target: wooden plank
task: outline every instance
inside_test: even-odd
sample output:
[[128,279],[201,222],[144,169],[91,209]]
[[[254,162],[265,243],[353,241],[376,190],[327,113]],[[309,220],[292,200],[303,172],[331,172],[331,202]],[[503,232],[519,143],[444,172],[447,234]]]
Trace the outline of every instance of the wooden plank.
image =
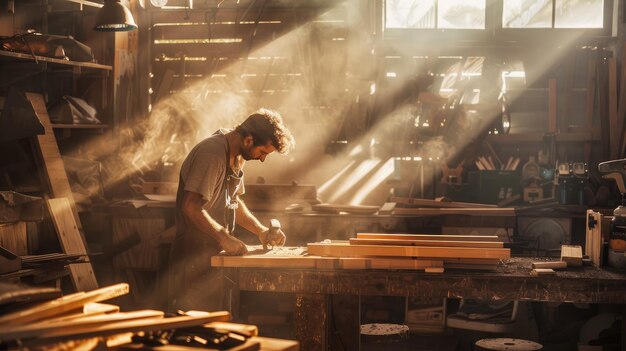
[[[600,267],[602,266],[603,254],[603,243],[602,230],[604,223],[604,217],[601,213],[591,210],[587,210],[586,223],[585,255],[587,255],[595,266]],[[591,221],[593,221],[594,225],[591,225]]]
[[[624,120],[626,117],[626,61],[625,57],[626,49],[626,41],[622,45],[622,54],[620,76],[620,82],[618,86],[619,96],[617,103],[618,104],[617,121],[617,134],[618,138],[622,137],[625,131],[624,130],[625,125]],[[624,144],[624,140],[621,140],[620,146]]]
[[[65,253],[70,254],[74,254],[87,255],[87,250],[78,229],[77,223],[72,213],[70,201],[66,198],[47,199],[46,204],[59,239],[61,246]],[[97,281],[90,262],[83,263],[73,263],[68,266],[70,270],[74,286],[77,291],[92,290],[98,287]]]
[[620,144],[618,133],[618,111],[617,88],[617,64],[616,59],[613,57],[608,59],[608,104],[609,119],[610,141],[610,159],[616,159],[618,154],[618,149],[621,143]]
[[53,321],[55,322],[46,321],[18,326],[6,326],[0,329],[0,339],[5,340],[10,340],[35,338],[47,333],[55,333],[60,332],[77,327],[91,326],[92,327],[109,324],[109,323],[141,319],[153,318],[162,318],[165,312],[152,310],[138,310],[140,311],[123,312],[107,315],[88,316],[67,321]]
[[[377,206],[353,205],[347,205],[333,204],[324,203],[312,205],[312,211],[331,212],[343,212],[355,214],[372,214],[378,211],[381,207]],[[397,207],[394,212],[397,211]]]
[[243,8],[235,9],[221,8],[209,16],[203,11],[188,11],[180,10],[152,11],[151,14],[153,26],[153,30],[157,31],[159,27],[163,26],[168,23],[175,27],[184,26],[207,26],[210,22],[212,27],[215,23],[222,23],[238,21],[240,26],[246,26],[257,20],[267,22],[273,22],[278,21],[284,23],[296,20],[300,21],[313,15],[313,11],[305,9],[300,9],[296,8],[292,9],[277,8],[270,11],[266,10],[261,10],[257,7],[253,7],[247,12],[245,17],[241,17],[244,12]]
[[558,108],[561,112],[560,125],[560,133],[568,133],[571,125],[574,119],[570,117],[573,111],[572,104],[572,93],[573,81],[575,76],[576,50],[575,50],[564,57],[563,65],[564,65],[563,75],[561,75],[561,82],[563,82],[563,89],[562,98],[558,102]]
[[124,333],[134,333],[142,331],[147,332],[151,331],[175,329],[202,325],[208,323],[215,321],[228,321],[230,318],[230,313],[225,311],[213,312],[206,316],[200,316],[196,317],[184,316],[168,318],[152,318],[136,320],[115,322],[102,325],[91,326],[85,325],[43,334],[36,339],[27,340],[22,342],[26,346],[33,346],[47,344],[69,340],[109,336]]
[[324,270],[338,270],[342,269],[351,270],[366,269],[417,270],[423,270],[428,267],[443,267],[477,269],[489,269],[495,267],[499,259],[452,258],[438,259],[427,258],[373,257],[325,257],[309,255],[304,256],[304,247],[291,248],[295,252],[302,253],[294,256],[274,256],[270,253],[248,255],[244,256],[228,256],[222,253],[211,258],[211,265],[215,267],[236,267],[269,268],[317,269]]
[[582,266],[582,247],[577,245],[561,245],[561,261],[565,261],[568,266],[577,267]]
[[435,234],[408,234],[400,233],[396,234],[376,233],[357,233],[355,238],[366,239],[373,239],[396,240],[435,240],[458,241],[492,241],[494,242],[501,241],[498,236],[486,235],[457,235]]
[[[592,59],[587,62],[587,78],[586,93],[585,116],[585,126],[587,130],[591,131],[593,127],[593,122],[595,107],[596,86],[597,68],[597,63],[595,59]],[[583,155],[585,162],[590,163],[591,159],[591,143],[588,141],[584,143],[584,155]]]
[[410,240],[388,239],[374,239],[350,238],[349,241],[350,245],[386,245],[409,246],[427,246],[450,247],[466,247],[489,248],[503,248],[503,242],[487,241],[463,241],[441,240]]
[[76,312],[72,312],[58,317],[52,318],[47,318],[44,322],[56,322],[72,320],[86,317],[100,315],[116,313],[120,311],[119,306],[111,304],[99,303],[95,302],[93,303],[88,303],[84,305],[82,311]]
[[400,204],[424,207],[452,208],[493,208],[497,207],[496,205],[476,203],[462,202],[458,202],[446,200],[442,198],[433,200],[429,199],[412,198],[402,197],[391,197],[390,201]]
[[[35,112],[45,129],[45,134],[37,136],[38,150],[49,187],[51,197],[60,198],[67,198],[70,204],[71,210],[76,222],[79,231],[82,231],[82,227],[71,189],[61,156],[43,98],[40,94],[30,93],[25,93],[26,97],[30,102]],[[81,240],[85,243],[84,239],[81,233]]]
[[515,208],[396,208],[394,211],[394,215],[421,216],[457,215],[482,216],[515,216]]
[[533,262],[532,264],[532,268],[537,269],[562,269],[567,268],[567,262],[561,261],[549,261],[547,262]]
[[154,26],[153,39],[160,40],[166,39],[171,40],[201,39],[232,38],[250,38],[254,36],[257,38],[270,38],[275,34],[279,34],[286,30],[281,23],[266,21],[267,23],[261,23],[255,26],[255,23],[246,23],[241,25],[231,22],[224,22],[209,26],[205,24],[194,24],[182,26]]
[[347,243],[332,243],[328,244],[316,243],[308,243],[307,248],[308,254],[323,256],[346,257],[373,256],[410,257],[444,258],[449,257],[472,258],[496,258],[501,259],[506,258],[510,258],[510,250],[503,248],[472,248],[450,247],[426,247],[404,246],[381,246],[359,245],[350,245]]
[[557,133],[557,83],[556,79],[549,79],[548,84],[548,92],[549,96],[548,103],[548,132],[553,133]]
[[555,275],[556,273],[553,269],[547,268],[535,268],[531,270],[530,275],[535,276]]
[[0,245],[6,249],[19,256],[24,256],[28,254],[27,239],[27,229],[26,222],[20,221],[21,222],[11,223],[0,225]]
[[37,321],[54,316],[60,315],[64,313],[78,308],[82,308],[85,304],[92,302],[99,302],[123,295],[129,293],[129,286],[125,283],[116,284],[88,292],[80,292],[69,295],[47,302],[39,304],[29,308],[17,311],[0,316],[0,326],[11,324],[13,326],[20,324],[28,323]]
[[610,159],[610,129],[608,105],[608,69],[606,60],[598,61],[597,70],[598,70],[597,75],[598,101],[597,106],[598,104],[600,122],[602,151],[601,156],[604,159]]

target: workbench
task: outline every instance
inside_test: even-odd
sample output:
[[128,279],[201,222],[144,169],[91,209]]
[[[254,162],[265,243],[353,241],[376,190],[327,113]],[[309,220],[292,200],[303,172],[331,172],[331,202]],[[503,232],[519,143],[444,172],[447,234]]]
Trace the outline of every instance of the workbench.
[[[558,272],[553,276],[530,276],[531,262],[546,259],[517,257],[505,260],[493,271],[446,270],[444,274],[435,274],[412,270],[333,270],[302,268],[267,268],[245,267],[234,269],[232,273],[239,289],[245,291],[286,292],[295,294],[295,310],[294,314],[295,334],[303,350],[326,350],[330,339],[329,328],[333,314],[330,310],[334,299],[340,299],[343,309],[356,311],[351,316],[344,313],[333,318],[341,318],[341,325],[346,325],[350,332],[343,335],[343,343],[350,344],[358,343],[360,322],[358,315],[361,295],[406,296],[421,298],[445,297],[490,300],[520,300],[545,302],[597,303],[626,305],[626,272],[613,271],[592,267],[570,268]],[[621,350],[626,350],[623,342]]]

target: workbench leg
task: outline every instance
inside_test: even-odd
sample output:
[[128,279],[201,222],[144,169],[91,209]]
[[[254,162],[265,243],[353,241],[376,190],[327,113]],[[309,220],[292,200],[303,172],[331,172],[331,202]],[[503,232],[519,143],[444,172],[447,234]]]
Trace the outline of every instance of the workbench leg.
[[341,351],[345,350],[356,351],[360,351],[360,295],[330,295],[329,300],[329,327],[330,331],[328,339],[329,351]]
[[236,321],[240,321],[240,294],[238,273],[237,268],[222,268],[223,277],[222,275],[224,292],[222,304],[231,314],[231,320]]
[[296,294],[295,298],[294,325],[296,338],[300,343],[300,350],[305,351],[328,351],[327,341],[328,321],[328,295],[322,294]]
[[622,351],[626,351],[626,304],[622,304],[621,307],[622,320],[621,335],[621,346],[620,350]]

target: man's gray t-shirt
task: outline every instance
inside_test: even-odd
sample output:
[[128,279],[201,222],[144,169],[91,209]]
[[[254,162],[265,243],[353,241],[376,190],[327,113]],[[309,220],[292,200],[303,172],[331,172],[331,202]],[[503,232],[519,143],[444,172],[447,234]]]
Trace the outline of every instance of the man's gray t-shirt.
[[[182,212],[182,201],[184,190],[200,194],[205,202],[203,208],[219,223],[224,225],[223,220],[219,215],[213,217],[213,213],[221,213],[225,204],[224,194],[228,163],[227,162],[228,144],[224,135],[226,130],[219,130],[210,137],[203,140],[194,147],[183,162],[180,173],[179,186],[176,202],[176,222],[178,236],[190,232],[200,234],[198,230],[188,224]],[[241,176],[237,193],[241,194],[243,180]]]

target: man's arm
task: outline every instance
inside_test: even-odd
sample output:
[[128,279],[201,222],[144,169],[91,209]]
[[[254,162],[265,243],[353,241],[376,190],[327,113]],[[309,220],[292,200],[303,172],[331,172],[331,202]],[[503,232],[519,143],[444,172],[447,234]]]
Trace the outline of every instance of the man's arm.
[[211,236],[217,241],[228,254],[233,255],[242,255],[246,253],[247,249],[244,243],[229,234],[227,230],[211,217],[202,207],[204,203],[201,195],[197,193],[184,190],[182,205],[182,212],[191,225],[202,232]]
[[266,245],[281,246],[285,244],[286,237],[281,229],[276,230],[272,230],[261,224],[259,220],[251,213],[243,201],[238,197],[238,205],[236,215],[236,223],[258,236],[261,243],[266,247]]
[[243,201],[238,197],[238,206],[236,210],[236,222],[242,227],[258,236],[269,229],[266,226],[262,225],[260,221],[251,213]]

